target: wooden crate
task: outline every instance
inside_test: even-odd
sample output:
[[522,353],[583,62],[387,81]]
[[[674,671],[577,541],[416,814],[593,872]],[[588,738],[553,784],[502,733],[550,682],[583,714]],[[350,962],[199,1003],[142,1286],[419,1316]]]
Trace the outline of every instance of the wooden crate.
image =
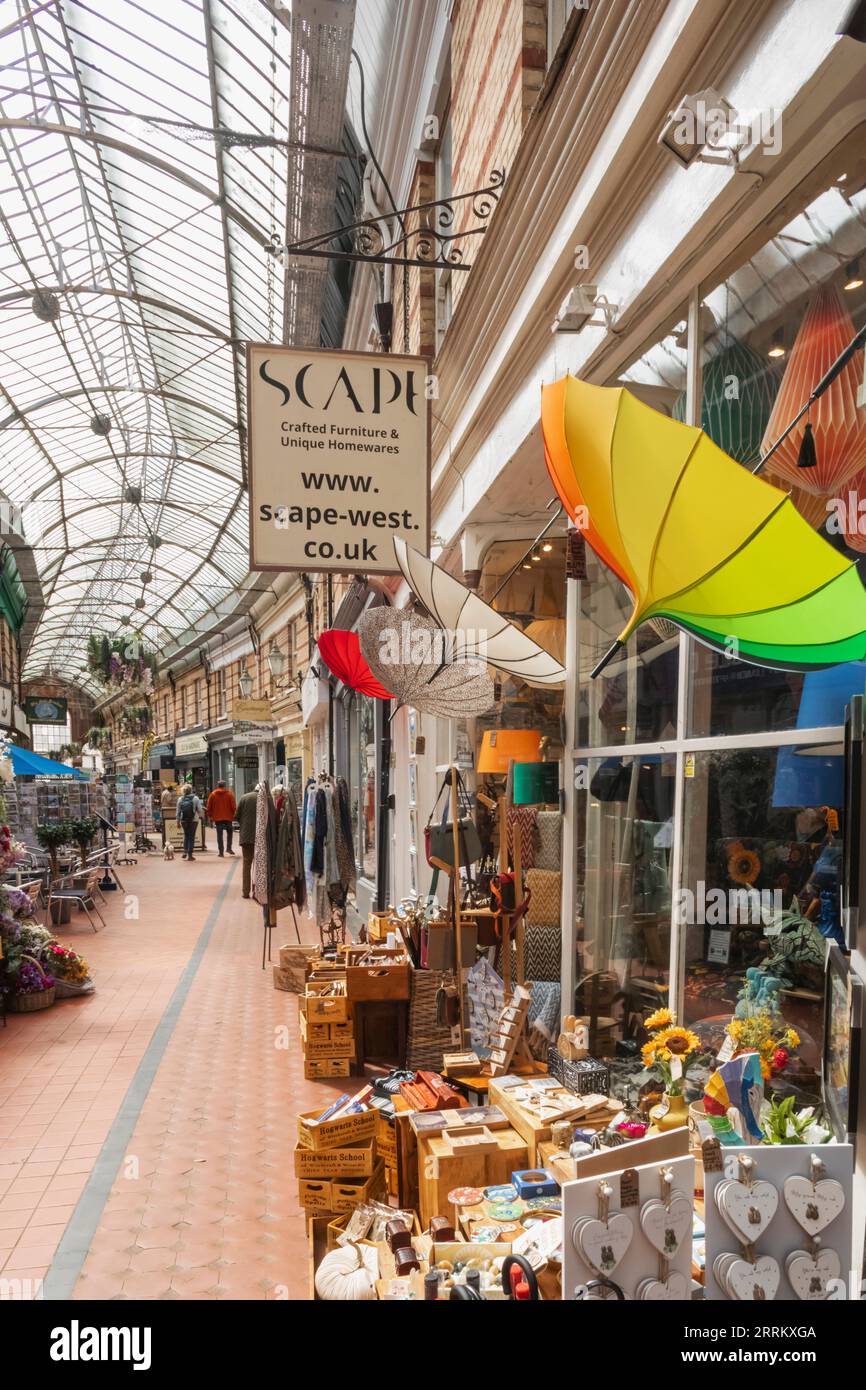
[[348,1000],[344,994],[325,994],[316,989],[314,982],[308,982],[307,993],[299,997],[299,1008],[309,1022],[326,1023],[345,1022],[349,1016]]
[[305,1058],[304,1073],[306,1079],[323,1079],[339,1077],[348,1077],[351,1073],[352,1060],[347,1057],[318,1057],[309,1059]]
[[309,1062],[320,1059],[354,1059],[355,1053],[355,1041],[353,1036],[317,1040],[308,1039],[303,1044],[303,1050],[305,1058]]
[[349,1000],[365,1001],[378,1000],[408,1000],[410,989],[410,966],[406,963],[384,964],[373,966],[348,966],[346,970],[347,982],[347,996]]
[[300,1014],[299,1021],[302,1043],[328,1041],[331,1036],[331,1024],[326,1022],[310,1022],[304,1014]]
[[377,1154],[375,1139],[369,1139],[364,1143],[354,1146],[323,1149],[311,1149],[299,1143],[294,1150],[294,1172],[297,1177],[314,1179],[370,1177],[375,1170]]
[[513,1172],[529,1166],[528,1148],[524,1139],[511,1127],[492,1131],[486,1130],[476,1147],[463,1145],[456,1148],[452,1144],[449,1130],[438,1136],[417,1138],[419,1197],[422,1228],[426,1228],[434,1215],[453,1215],[453,1209],[448,1201],[448,1192],[457,1187],[482,1187],[509,1183]]
[[316,1149],[350,1146],[367,1140],[376,1134],[378,1112],[372,1109],[317,1123],[316,1117],[321,1111],[304,1112],[298,1115],[298,1141],[300,1145]]
[[361,1202],[385,1195],[384,1165],[379,1161],[370,1177],[365,1180],[352,1180],[334,1179],[331,1184],[330,1200],[332,1205],[331,1209],[337,1214],[350,1211]]
[[[530,1166],[535,1167],[541,1163],[539,1144],[551,1138],[551,1122],[540,1119],[511,1098],[509,1088],[500,1086],[495,1078],[491,1078],[488,1090],[489,1100],[504,1111],[512,1126],[526,1140]],[[605,1127],[621,1107],[615,1102],[598,1109],[592,1119],[585,1118],[589,1105],[588,1098],[573,1094],[574,1107],[569,1107],[570,1113],[568,1117],[576,1126],[599,1129]],[[606,1097],[599,1096],[592,1098],[601,1105],[606,1102]]]
[[331,1196],[332,1182],[327,1179],[313,1178],[309,1179],[300,1179],[298,1187],[298,1197],[299,1203],[309,1213],[329,1213],[333,1211],[331,1203]]
[[352,1016],[351,1004],[348,1011],[349,1015],[345,1021],[339,1021],[333,1020],[327,1025],[330,1030],[330,1036],[335,1039],[339,1037],[350,1037],[354,1036],[354,1020]]
[[380,1115],[377,1116],[376,1139],[377,1154],[389,1165],[395,1168],[397,1159],[397,1141],[394,1126]]

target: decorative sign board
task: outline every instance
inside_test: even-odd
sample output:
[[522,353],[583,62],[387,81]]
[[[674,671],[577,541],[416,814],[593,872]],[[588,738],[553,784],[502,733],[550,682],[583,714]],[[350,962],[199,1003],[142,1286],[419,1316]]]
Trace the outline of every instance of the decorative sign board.
[[26,717],[29,723],[52,724],[65,725],[67,721],[68,705],[67,699],[44,695],[38,695],[25,698],[23,704]]
[[397,574],[392,541],[397,536],[427,553],[430,535],[430,408],[425,393],[428,364],[420,357],[292,348],[269,344],[250,344],[247,351],[251,553],[251,569]]

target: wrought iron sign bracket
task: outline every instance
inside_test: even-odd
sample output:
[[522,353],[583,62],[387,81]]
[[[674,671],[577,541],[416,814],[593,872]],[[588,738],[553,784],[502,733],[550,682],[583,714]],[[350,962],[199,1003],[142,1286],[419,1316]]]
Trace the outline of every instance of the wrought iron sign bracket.
[[[448,270],[468,271],[473,267],[464,260],[463,241],[485,233],[505,181],[505,170],[493,169],[486,187],[449,198],[426,202],[396,212],[362,220],[295,243],[282,243],[275,232],[265,249],[285,266],[298,257]],[[454,231],[458,214],[467,205],[472,224]],[[349,248],[345,246],[346,239],[352,240]]]

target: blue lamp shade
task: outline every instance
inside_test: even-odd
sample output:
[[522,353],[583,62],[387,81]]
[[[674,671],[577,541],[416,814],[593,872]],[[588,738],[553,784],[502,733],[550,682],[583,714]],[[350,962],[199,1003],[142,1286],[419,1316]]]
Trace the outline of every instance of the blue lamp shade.
[[529,805],[550,804],[559,802],[559,762],[514,762],[513,801],[514,806]]
[[[810,748],[782,747],[778,753],[772,802],[773,808],[829,806],[840,809],[844,802],[844,758],[832,746]],[[840,726],[844,723],[846,705],[854,694],[863,692],[866,676],[866,663],[857,661],[808,672],[804,677],[796,728],[803,729]]]

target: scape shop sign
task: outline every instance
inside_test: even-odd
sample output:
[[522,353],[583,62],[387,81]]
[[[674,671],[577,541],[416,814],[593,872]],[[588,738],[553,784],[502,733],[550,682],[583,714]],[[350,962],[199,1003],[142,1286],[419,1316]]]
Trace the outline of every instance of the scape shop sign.
[[309,570],[387,574],[398,573],[392,542],[398,536],[425,553],[429,550],[430,414],[425,388],[427,361],[418,357],[290,348],[265,344],[249,344],[247,359],[248,377],[251,568],[261,570]]

